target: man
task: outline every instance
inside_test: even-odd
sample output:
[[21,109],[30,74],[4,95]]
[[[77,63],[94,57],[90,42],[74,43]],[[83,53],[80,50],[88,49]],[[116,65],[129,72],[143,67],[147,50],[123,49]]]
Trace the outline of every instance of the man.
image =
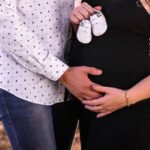
[[[65,0],[58,1],[58,0],[7,0],[0,0],[0,89],[0,118],[2,121],[9,137],[11,143],[14,150],[55,150],[56,148],[53,130],[53,125],[51,111],[51,107],[54,103],[63,102],[64,100],[64,85],[77,97],[81,99],[81,100],[88,97],[94,97],[98,95],[96,92],[90,90],[90,85],[94,84],[87,78],[88,73],[97,74],[101,73],[94,68],[82,67],[69,68],[63,61],[64,48],[67,42],[68,29],[69,21],[68,17],[70,12],[73,7],[74,1],[72,0],[67,1]],[[84,82],[82,84],[74,81],[80,80],[81,76]],[[63,86],[60,82],[64,84]]]

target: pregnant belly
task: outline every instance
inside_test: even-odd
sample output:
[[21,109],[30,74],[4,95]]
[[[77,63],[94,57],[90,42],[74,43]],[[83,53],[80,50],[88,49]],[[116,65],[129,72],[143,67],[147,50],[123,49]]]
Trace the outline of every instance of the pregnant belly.
[[103,74],[99,76],[88,76],[92,79],[91,80],[97,83],[107,86],[112,86],[124,89],[128,88],[132,86],[145,77],[150,74],[150,58],[148,55],[148,45],[142,43],[140,46],[139,43],[132,42],[127,40],[115,39],[108,39],[102,38],[104,39],[99,40],[95,38],[90,44],[86,45],[74,42],[74,43],[71,50],[70,57],[70,65],[73,66],[82,66],[82,65],[94,67],[98,68],[103,70]]

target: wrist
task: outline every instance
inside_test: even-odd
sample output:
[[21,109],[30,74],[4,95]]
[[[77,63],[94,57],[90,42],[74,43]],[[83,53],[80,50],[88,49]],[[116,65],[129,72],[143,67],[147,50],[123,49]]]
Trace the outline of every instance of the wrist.
[[126,106],[128,106],[128,108],[131,104],[130,99],[128,92],[128,91],[125,90],[124,93],[125,98],[126,102]]
[[134,95],[133,94],[131,90],[129,89],[130,90],[126,90],[124,91],[126,102],[126,106],[128,106],[128,107],[138,102],[138,101]]
[[68,73],[69,72],[71,68],[68,68],[62,75],[59,79],[58,81],[63,84],[66,82]]

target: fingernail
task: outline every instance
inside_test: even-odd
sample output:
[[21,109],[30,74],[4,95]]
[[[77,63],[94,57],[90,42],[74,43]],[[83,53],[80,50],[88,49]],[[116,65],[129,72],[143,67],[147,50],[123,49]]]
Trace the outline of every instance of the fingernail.
[[103,8],[100,6],[96,6],[95,9],[100,10]]
[[102,73],[102,70],[96,69],[96,72],[101,73]]
[[96,71],[101,72],[101,70],[100,69],[96,69]]

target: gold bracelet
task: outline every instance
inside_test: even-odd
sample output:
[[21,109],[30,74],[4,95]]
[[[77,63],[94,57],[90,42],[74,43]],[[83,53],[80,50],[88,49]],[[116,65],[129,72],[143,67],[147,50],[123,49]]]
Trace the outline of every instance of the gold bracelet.
[[128,107],[130,106],[129,97],[127,90],[126,92],[125,90],[125,95],[126,103]]

